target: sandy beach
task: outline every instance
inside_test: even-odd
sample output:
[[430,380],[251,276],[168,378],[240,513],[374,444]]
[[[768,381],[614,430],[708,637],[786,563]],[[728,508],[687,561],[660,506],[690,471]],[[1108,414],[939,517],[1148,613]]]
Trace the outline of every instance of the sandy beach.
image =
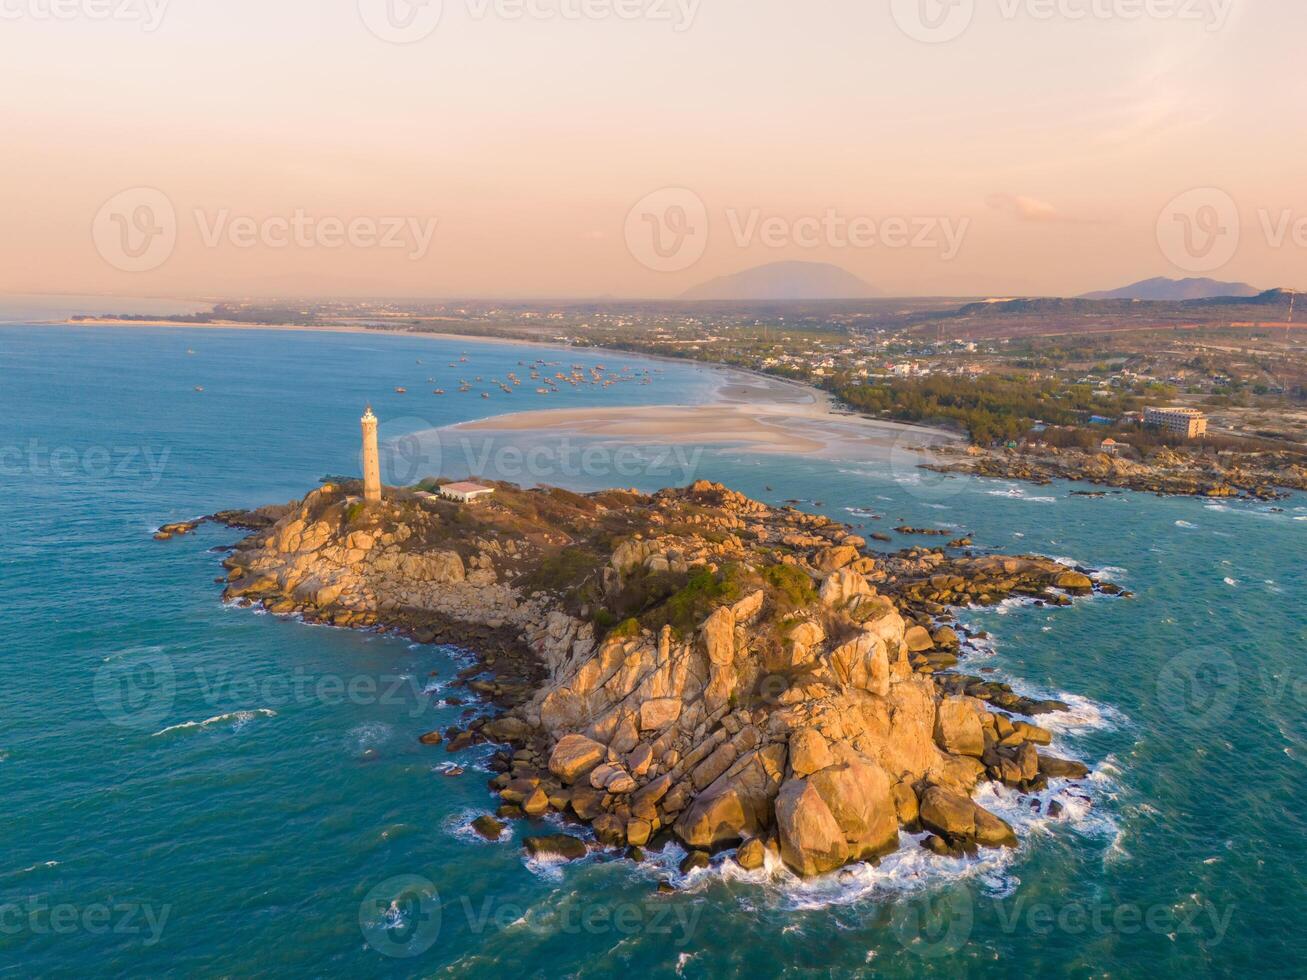
[[505,432],[579,436],[606,442],[632,442],[647,445],[715,445],[755,451],[818,456],[849,460],[885,460],[894,452],[962,442],[961,436],[943,430],[867,418],[836,411],[828,394],[804,385],[718,367],[723,379],[714,401],[702,405],[602,406],[508,414],[452,426],[449,431],[482,433]]

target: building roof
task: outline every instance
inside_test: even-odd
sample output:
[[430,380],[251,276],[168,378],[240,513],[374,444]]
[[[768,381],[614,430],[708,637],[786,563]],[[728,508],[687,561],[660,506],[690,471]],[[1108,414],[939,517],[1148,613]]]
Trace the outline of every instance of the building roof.
[[494,488],[489,487],[473,482],[464,481],[449,484],[442,486],[441,490],[445,492],[467,494],[481,492],[493,492]]

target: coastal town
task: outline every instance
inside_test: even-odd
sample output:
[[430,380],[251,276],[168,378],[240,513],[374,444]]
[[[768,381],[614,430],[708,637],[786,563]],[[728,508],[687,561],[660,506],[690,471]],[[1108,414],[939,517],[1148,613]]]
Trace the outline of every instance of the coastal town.
[[[285,324],[332,329],[381,330],[520,340],[718,365],[805,384],[828,393],[848,413],[957,431],[971,444],[969,456],[934,460],[942,468],[1039,482],[1062,478],[1165,493],[1269,499],[1307,484],[1307,331],[1292,326],[1294,294],[1272,290],[1259,297],[1201,304],[1069,300],[972,302],[925,300],[771,304],[644,304],[414,303],[219,304],[212,313],[173,318],[175,322]],[[462,359],[449,365],[456,377],[427,376],[434,396],[463,395],[494,402],[521,392],[544,398],[569,386],[655,385],[658,369],[608,371],[541,357],[502,378],[479,375]],[[423,390],[407,383],[396,390],[419,397]]]

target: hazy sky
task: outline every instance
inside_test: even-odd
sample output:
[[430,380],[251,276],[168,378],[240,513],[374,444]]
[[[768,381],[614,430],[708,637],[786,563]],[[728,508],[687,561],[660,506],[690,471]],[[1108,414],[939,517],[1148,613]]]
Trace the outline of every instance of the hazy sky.
[[1301,69],[1307,5],[1295,0],[449,0],[416,7],[395,0],[0,0],[0,292],[101,291],[137,295],[673,296],[700,281],[765,262],[796,259],[836,262],[889,294],[1066,294],[1157,276],[1203,274],[1269,285],[1307,286],[1306,73]]

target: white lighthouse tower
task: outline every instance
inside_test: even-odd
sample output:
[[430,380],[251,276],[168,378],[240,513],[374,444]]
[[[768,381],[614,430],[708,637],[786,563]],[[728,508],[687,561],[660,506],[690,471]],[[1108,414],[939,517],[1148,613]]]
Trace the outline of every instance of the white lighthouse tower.
[[382,490],[380,473],[378,435],[378,420],[369,404],[361,420],[363,447],[362,455],[363,459],[364,498],[367,503],[379,503],[382,499]]

